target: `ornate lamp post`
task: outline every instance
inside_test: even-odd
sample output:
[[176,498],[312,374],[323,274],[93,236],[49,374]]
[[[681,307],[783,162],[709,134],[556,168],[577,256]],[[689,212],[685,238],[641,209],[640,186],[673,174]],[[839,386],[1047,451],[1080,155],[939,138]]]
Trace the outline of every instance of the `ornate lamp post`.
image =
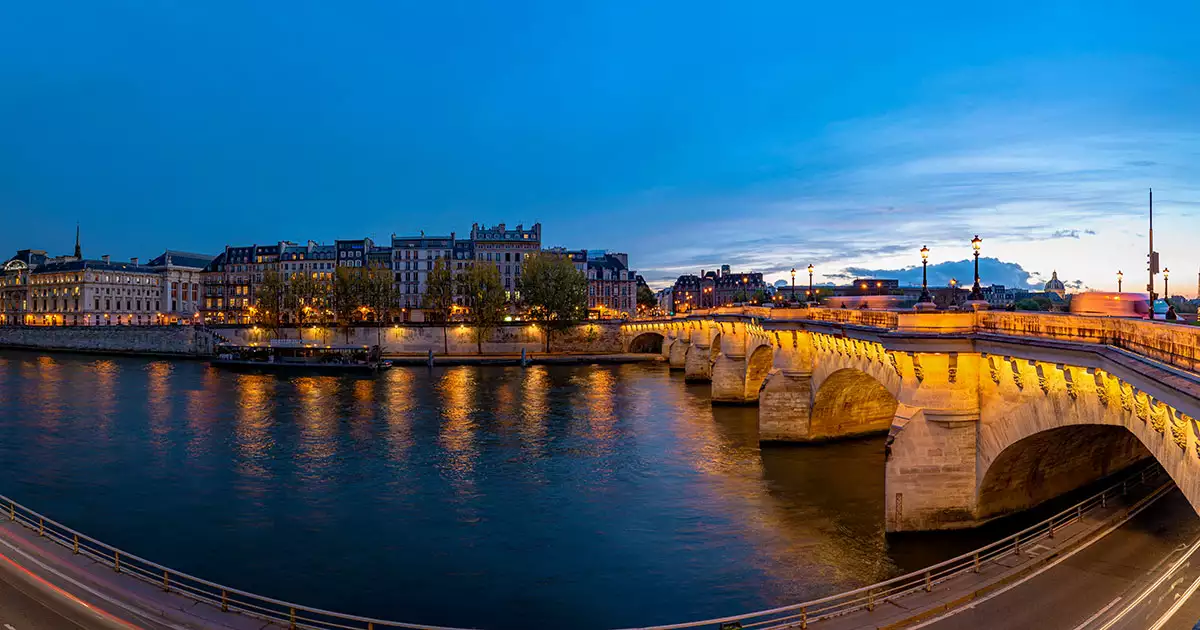
[[1119,270],[1117,273],[1118,287],[1118,293],[1122,292],[1123,273]]
[[807,268],[809,276],[809,283],[808,302],[812,302],[815,301],[815,295],[813,291],[813,280],[814,268],[811,263]]
[[793,301],[797,301],[796,296],[795,285],[796,269],[792,267],[791,272],[791,279],[792,289],[791,296]]
[[969,299],[975,301],[981,301],[984,299],[979,282],[980,278],[979,271],[979,262],[981,239],[976,235],[971,241],[974,252],[974,282]]
[[1164,283],[1163,298],[1169,302],[1169,268],[1163,268]]
[[922,259],[923,270],[922,293],[918,301],[922,303],[927,303],[932,301],[927,288],[927,264],[929,252],[930,251],[927,246],[923,246],[920,251]]

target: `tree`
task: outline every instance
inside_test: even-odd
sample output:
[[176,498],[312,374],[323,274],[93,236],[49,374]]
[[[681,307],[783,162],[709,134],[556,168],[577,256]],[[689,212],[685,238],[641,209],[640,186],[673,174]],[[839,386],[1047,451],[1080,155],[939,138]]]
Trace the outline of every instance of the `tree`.
[[637,291],[637,306],[648,311],[654,309],[658,304],[657,299],[653,291],[646,284],[639,284]]
[[269,331],[273,337],[279,326],[281,311],[284,305],[284,291],[285,285],[284,280],[280,274],[272,269],[264,272],[263,279],[257,288],[256,294],[255,317],[257,323]]
[[1025,298],[1014,303],[1015,310],[1022,311],[1046,311],[1050,310],[1050,300],[1043,298]]
[[366,288],[364,269],[348,267],[337,267],[330,284],[330,308],[333,312],[336,322],[343,327],[347,344],[349,342],[349,328],[356,313],[365,306]]
[[428,314],[431,321],[440,324],[443,331],[444,353],[448,355],[448,336],[447,327],[453,312],[456,279],[451,269],[451,262],[447,259],[437,259],[432,270],[428,273],[425,293],[423,297],[423,306]]
[[363,302],[374,313],[377,332],[377,345],[381,345],[382,326],[389,321],[398,301],[398,295],[394,287],[391,269],[378,267],[363,271],[363,289],[364,297]]
[[766,293],[763,289],[758,289],[753,293],[752,301],[756,304],[760,305],[765,303],[769,300]]
[[308,319],[319,315],[318,309],[319,305],[318,299],[323,291],[322,283],[318,282],[309,272],[296,272],[289,277],[286,283],[284,295],[284,308],[292,313],[292,317],[298,326],[300,338],[303,341],[303,326]]
[[529,256],[522,265],[520,286],[521,296],[527,306],[530,318],[543,324],[545,328],[545,351],[550,352],[552,331],[564,329],[585,318],[588,286],[587,278],[577,270],[569,257],[561,254],[542,253]]
[[474,262],[463,276],[463,291],[469,306],[474,326],[473,332],[477,345],[477,352],[482,355],[482,341],[490,335],[492,331],[501,325],[506,314],[506,296],[501,284],[501,280],[498,268],[494,265],[481,262]]

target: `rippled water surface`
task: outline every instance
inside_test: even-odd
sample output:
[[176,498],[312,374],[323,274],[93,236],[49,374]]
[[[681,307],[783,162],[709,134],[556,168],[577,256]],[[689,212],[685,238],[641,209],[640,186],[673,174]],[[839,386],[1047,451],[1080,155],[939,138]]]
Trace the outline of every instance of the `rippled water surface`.
[[899,571],[883,533],[883,441],[875,439],[812,447],[758,447],[755,408],[711,407],[706,386],[689,386],[659,365],[504,368],[494,367],[397,368],[377,377],[291,377],[224,372],[202,363],[0,351],[0,492],[112,544],[189,573],[267,595],[340,611],[425,623],[500,628],[598,628],[681,621],[788,603],[889,577]]

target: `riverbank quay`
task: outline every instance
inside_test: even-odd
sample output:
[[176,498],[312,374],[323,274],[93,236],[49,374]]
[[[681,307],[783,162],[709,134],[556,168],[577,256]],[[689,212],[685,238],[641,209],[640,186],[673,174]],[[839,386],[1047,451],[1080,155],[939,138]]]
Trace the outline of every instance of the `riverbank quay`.
[[476,365],[515,366],[526,365],[576,365],[599,364],[662,363],[666,361],[661,355],[639,353],[611,353],[601,354],[579,353],[536,353],[523,356],[518,354],[490,355],[432,355],[403,354],[383,355],[386,360],[392,361],[393,365],[407,365],[411,366],[426,365],[443,366]]
[[[489,330],[484,340],[477,341],[474,328],[463,323],[445,327],[420,323],[342,327],[324,326],[285,326],[271,331],[257,326],[0,326],[0,348],[161,357],[211,357],[219,344],[245,346],[266,345],[277,339],[323,345],[379,346],[382,354],[393,357],[427,357],[429,353],[449,359],[442,364],[490,364],[508,356],[569,357],[587,355],[599,357],[626,354],[619,319],[582,323],[553,331],[532,323],[511,323]],[[461,357],[489,357],[486,361],[472,362]],[[577,359],[565,358],[564,362],[575,363]]]

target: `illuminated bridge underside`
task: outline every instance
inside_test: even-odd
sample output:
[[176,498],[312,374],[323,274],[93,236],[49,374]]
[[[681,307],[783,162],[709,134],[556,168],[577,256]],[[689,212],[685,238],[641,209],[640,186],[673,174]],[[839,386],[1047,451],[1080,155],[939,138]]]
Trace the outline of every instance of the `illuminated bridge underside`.
[[758,404],[761,441],[806,442],[888,432],[885,509],[889,531],[940,529],[972,526],[1006,513],[1027,509],[1151,456],[1161,463],[1194,506],[1200,506],[1200,396],[1200,330],[1143,322],[1070,316],[1005,313],[914,313],[860,312],[820,309],[721,309],[715,312],[667,321],[629,323],[623,331],[628,343],[649,331],[662,335],[662,354],[691,381],[711,381],[713,403]]

